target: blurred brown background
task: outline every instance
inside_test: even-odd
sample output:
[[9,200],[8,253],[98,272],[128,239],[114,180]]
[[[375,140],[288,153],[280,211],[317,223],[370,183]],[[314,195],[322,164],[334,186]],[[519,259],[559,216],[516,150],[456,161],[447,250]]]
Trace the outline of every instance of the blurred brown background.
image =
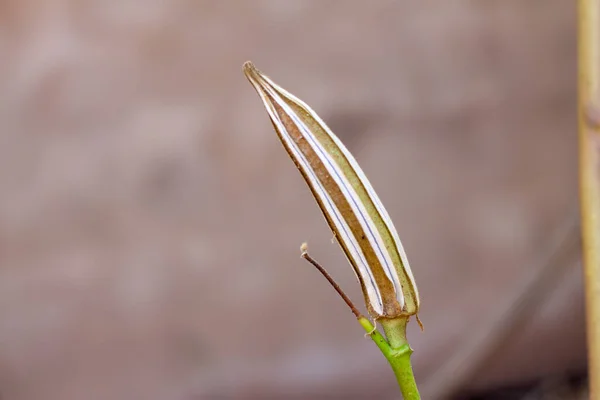
[[[382,357],[326,282],[298,257],[303,240],[358,304],[362,301],[357,283],[301,178],[280,146],[257,96],[240,71],[248,58],[277,82],[310,104],[346,143],[365,170],[396,223],[421,291],[424,334],[411,325],[409,332],[417,378],[423,389],[447,359],[469,344],[471,336],[495,318],[524,278],[532,274],[556,229],[576,205],[575,3],[557,0],[419,1],[306,0],[302,1],[6,0],[0,2],[0,389],[1,400],[142,399],[398,398],[394,377]],[[585,340],[581,278],[576,253],[559,285],[495,358],[484,363],[463,390],[484,390],[526,382],[544,382],[585,371]]]

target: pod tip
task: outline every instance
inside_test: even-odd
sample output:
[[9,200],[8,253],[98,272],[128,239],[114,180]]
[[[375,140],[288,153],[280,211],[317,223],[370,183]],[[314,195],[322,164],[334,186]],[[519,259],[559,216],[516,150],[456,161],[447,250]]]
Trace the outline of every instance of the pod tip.
[[243,65],[243,72],[247,75],[249,75],[256,72],[257,71],[252,61],[246,61]]

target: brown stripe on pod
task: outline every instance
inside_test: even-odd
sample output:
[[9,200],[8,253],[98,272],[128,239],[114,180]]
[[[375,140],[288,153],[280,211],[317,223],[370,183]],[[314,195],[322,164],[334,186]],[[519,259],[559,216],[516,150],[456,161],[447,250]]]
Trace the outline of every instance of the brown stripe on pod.
[[[366,234],[351,207],[348,201],[335,181],[330,175],[322,161],[287,114],[275,100],[271,98],[274,107],[281,121],[286,128],[287,132],[297,145],[306,158],[321,184],[326,188],[330,197],[342,215],[361,249],[366,259],[376,285],[381,294],[380,298],[383,306],[383,316],[389,317],[401,315],[402,310],[396,298],[394,286],[385,273],[379,259],[375,253],[371,244],[366,238]],[[366,293],[365,284],[359,270],[354,261],[348,248],[342,242],[338,241],[356,273],[363,288],[366,303],[370,306],[370,300]],[[330,218],[316,191],[312,186],[305,175],[305,180],[318,203],[331,229],[338,234],[336,225]],[[282,133],[279,132],[277,126],[273,125],[285,147],[285,142],[281,137]],[[291,150],[286,148],[291,157],[295,158]],[[306,174],[300,165],[301,173]],[[298,161],[294,160],[297,165]]]

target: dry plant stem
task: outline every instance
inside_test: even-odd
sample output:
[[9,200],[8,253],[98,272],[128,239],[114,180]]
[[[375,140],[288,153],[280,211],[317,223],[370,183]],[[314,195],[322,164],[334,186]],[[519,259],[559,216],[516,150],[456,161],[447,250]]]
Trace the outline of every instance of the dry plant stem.
[[315,260],[309,255],[307,251],[302,251],[301,257],[303,258],[313,265],[327,280],[336,291],[342,298],[357,318],[361,318],[362,316],[361,314],[349,298],[343,291],[335,281],[323,267]]
[[466,338],[465,343],[435,371],[423,389],[424,397],[434,399],[452,398],[459,391],[506,346],[509,341],[514,337],[514,333],[522,329],[529,319],[535,313],[546,297],[558,284],[569,268],[577,257],[580,248],[579,221],[575,211],[553,236],[552,241],[548,247],[549,251],[538,262],[538,266],[530,268],[533,272],[514,293],[491,320]]
[[589,110],[597,110],[600,106],[600,0],[578,0],[578,103],[580,194],[582,227],[584,272],[586,292],[586,304],[590,393],[590,398],[600,398],[600,134],[591,114]]
[[314,259],[308,254],[305,243],[303,244],[301,257],[305,259],[317,269],[327,280],[349,307],[356,317],[359,323],[377,346],[388,361],[395,375],[404,400],[419,400],[420,398],[413,372],[410,357],[413,351],[410,347],[406,339],[406,325],[409,319],[404,317],[392,319],[381,319],[380,321],[386,334],[387,340],[381,334],[366,317],[361,314],[349,298],[324,268]]

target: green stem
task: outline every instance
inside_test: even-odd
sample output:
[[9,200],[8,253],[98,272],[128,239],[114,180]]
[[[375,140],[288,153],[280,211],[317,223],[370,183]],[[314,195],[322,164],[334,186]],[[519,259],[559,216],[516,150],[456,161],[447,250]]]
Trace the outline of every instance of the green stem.
[[381,323],[388,339],[387,341],[373,326],[369,320],[363,316],[359,316],[358,320],[362,327],[370,336],[390,364],[395,375],[404,400],[421,400],[413,373],[410,357],[413,351],[406,340],[406,330],[407,318],[391,319],[382,320]]
[[404,400],[418,400],[421,398],[418,391],[411,364],[410,357],[413,351],[407,343],[399,349],[393,349],[388,360],[393,370],[401,390]]

